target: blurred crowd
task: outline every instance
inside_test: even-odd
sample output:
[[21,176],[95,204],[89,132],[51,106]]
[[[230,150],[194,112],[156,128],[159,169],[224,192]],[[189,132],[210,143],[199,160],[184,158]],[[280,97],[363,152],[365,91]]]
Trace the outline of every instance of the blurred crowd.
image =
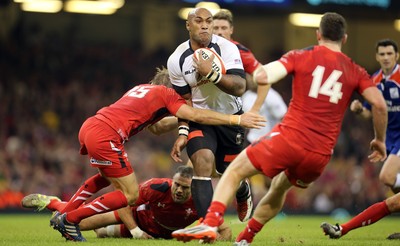
[[[2,121],[0,129],[0,210],[18,208],[20,199],[27,193],[44,193],[58,196],[65,200],[69,199],[84,179],[94,174],[96,170],[90,167],[86,156],[80,156],[77,135],[81,125],[86,118],[95,114],[97,110],[115,101],[128,89],[136,84],[148,82],[155,72],[155,68],[166,64],[170,51],[161,49],[150,54],[143,52],[140,46],[125,47],[110,43],[85,43],[50,33],[43,33],[37,28],[33,27],[28,30],[15,30],[8,40],[0,44],[0,117]],[[288,195],[288,199],[284,209],[285,213],[329,213],[338,207],[353,213],[359,212],[373,203],[386,197],[388,190],[378,181],[378,175],[381,165],[369,163],[367,158],[369,143],[373,135],[371,122],[360,119],[348,111],[343,126],[343,130],[335,150],[335,154],[322,177],[307,190],[293,189]],[[152,177],[171,177],[177,164],[168,156],[176,136],[175,131],[158,137],[144,130],[124,145],[139,181],[143,181]],[[255,176],[252,180],[255,202],[259,200],[262,194],[266,192],[269,181],[260,176]],[[289,80],[273,86],[284,96],[285,102],[289,103],[291,86]]]

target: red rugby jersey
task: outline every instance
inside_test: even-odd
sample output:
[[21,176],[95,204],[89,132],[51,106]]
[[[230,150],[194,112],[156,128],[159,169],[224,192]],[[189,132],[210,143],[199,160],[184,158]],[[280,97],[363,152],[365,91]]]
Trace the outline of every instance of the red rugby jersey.
[[333,51],[324,46],[313,46],[307,49],[290,51],[281,57],[279,61],[284,65],[288,73],[293,75],[292,88],[292,98],[290,102],[289,108],[281,124],[288,127],[296,129],[299,136],[296,139],[296,143],[300,144],[306,149],[323,154],[331,154],[336,143],[346,109],[349,105],[352,96],[355,91],[361,94],[365,89],[374,85],[367,72],[343,53]]
[[123,140],[127,140],[132,136],[143,130],[147,126],[156,122],[168,115],[175,115],[178,110],[186,101],[178,94],[173,89],[158,85],[143,84],[134,87],[124,94],[119,100],[112,104],[99,110],[95,116],[108,124],[120,135]]
[[139,194],[139,199],[134,203],[138,204],[132,209],[134,218],[138,225],[153,236],[161,238],[171,238],[171,233],[175,230],[184,228],[190,225],[198,219],[197,211],[195,210],[194,203],[191,197],[183,204],[176,203],[173,201],[171,191],[172,179],[166,178],[153,178],[140,185]]
[[257,67],[260,63],[255,57],[251,50],[244,46],[238,42],[233,40],[230,41],[233,42],[238,47],[242,61],[245,72],[251,74],[255,71]]

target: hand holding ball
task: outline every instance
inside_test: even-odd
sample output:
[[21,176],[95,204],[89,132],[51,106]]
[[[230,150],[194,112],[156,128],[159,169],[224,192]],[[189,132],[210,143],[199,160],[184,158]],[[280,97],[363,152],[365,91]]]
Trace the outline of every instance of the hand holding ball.
[[201,60],[207,60],[212,59],[211,70],[204,77],[209,80],[215,84],[219,83],[222,77],[223,76],[221,75],[226,73],[225,67],[221,57],[213,50],[206,48],[199,48],[201,49],[197,49],[194,53],[194,59],[199,62],[196,63],[198,66]]

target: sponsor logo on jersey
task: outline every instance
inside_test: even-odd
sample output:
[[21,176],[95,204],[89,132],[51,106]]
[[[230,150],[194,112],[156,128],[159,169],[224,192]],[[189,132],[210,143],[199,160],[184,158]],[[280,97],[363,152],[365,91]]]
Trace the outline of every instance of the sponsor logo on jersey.
[[184,75],[187,75],[192,74],[196,72],[196,69],[194,68],[190,70],[184,72]]
[[[387,111],[390,112],[400,112],[400,105],[393,105],[394,103],[394,101],[389,100],[385,100],[387,105]],[[397,92],[397,96],[399,96],[399,94],[397,88],[392,88],[390,89],[395,89]],[[390,93],[393,100],[394,98],[392,96],[392,91],[390,91]],[[394,92],[393,93],[396,97],[396,92]]]
[[196,86],[200,86],[205,84],[210,83],[210,80],[205,78],[206,77],[202,77],[200,80],[199,79],[196,85]]
[[92,157],[91,159],[90,157],[90,162],[91,164],[102,165],[108,165],[106,166],[112,165],[112,162],[108,160],[99,160],[95,159]]

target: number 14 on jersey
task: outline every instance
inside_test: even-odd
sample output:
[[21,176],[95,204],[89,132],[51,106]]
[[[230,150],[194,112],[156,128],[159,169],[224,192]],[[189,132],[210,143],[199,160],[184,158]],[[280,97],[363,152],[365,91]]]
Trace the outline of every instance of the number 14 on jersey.
[[310,90],[308,95],[313,98],[317,98],[319,94],[327,96],[331,99],[328,100],[332,103],[337,104],[340,99],[341,99],[343,94],[341,90],[342,86],[342,83],[338,81],[343,72],[337,70],[333,70],[332,72],[323,84],[322,83],[323,76],[325,71],[325,67],[321,66],[317,66],[312,74],[313,78]]

